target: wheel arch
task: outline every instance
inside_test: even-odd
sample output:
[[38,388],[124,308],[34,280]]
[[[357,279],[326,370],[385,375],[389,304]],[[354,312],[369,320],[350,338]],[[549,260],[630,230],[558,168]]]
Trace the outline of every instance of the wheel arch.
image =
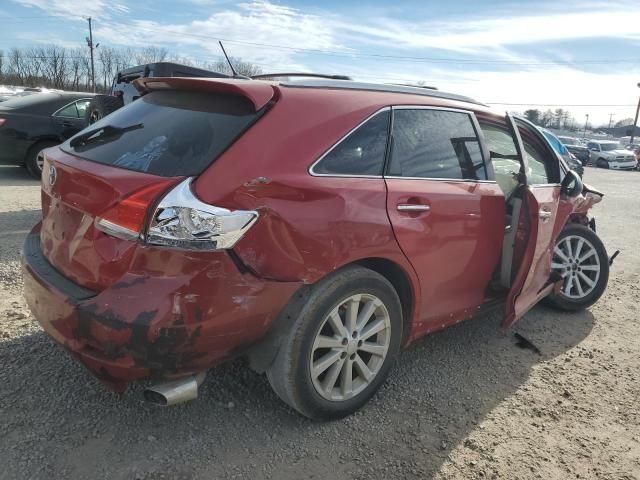
[[247,349],[245,355],[248,359],[251,368],[260,373],[265,372],[274,361],[279,351],[281,342],[290,327],[296,319],[316,285],[326,278],[346,268],[353,266],[358,266],[366,268],[379,274],[389,281],[397,293],[401,303],[403,322],[403,329],[402,346],[406,346],[410,338],[412,321],[415,310],[416,300],[410,276],[402,266],[391,260],[379,257],[370,257],[356,260],[346,264],[324,275],[312,284],[304,284],[297,290],[272,323],[263,337],[256,343]]
[[403,334],[402,345],[405,345],[410,335],[412,320],[415,309],[415,299],[414,290],[409,276],[405,269],[395,262],[385,258],[373,257],[355,261],[350,265],[359,265],[374,271],[386,278],[392,285],[396,291],[400,299],[403,317]]

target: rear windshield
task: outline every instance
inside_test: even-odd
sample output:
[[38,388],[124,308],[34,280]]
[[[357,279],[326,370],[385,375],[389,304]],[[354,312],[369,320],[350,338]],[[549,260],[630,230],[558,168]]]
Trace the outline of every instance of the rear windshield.
[[155,91],[146,95],[100,120],[70,139],[61,146],[62,150],[87,160],[131,170],[163,176],[197,176],[237,139],[261,114],[254,111],[253,104],[244,97],[181,91]]

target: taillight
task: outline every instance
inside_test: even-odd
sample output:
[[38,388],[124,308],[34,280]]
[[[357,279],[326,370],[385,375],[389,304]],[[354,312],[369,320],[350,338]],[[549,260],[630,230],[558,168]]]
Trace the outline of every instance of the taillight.
[[6,123],[6,119],[4,118],[0,118],[0,127],[1,127]]
[[136,240],[140,238],[144,230],[146,216],[150,206],[158,197],[163,192],[176,180],[172,179],[152,184],[136,191],[97,217],[95,223],[98,229],[110,235],[127,240]]
[[210,205],[203,202],[196,198],[191,189],[192,178],[188,178],[171,190],[158,204],[151,218],[145,239],[148,244],[190,249],[207,250],[227,249],[232,248],[255,222],[258,217],[258,211],[230,210]]

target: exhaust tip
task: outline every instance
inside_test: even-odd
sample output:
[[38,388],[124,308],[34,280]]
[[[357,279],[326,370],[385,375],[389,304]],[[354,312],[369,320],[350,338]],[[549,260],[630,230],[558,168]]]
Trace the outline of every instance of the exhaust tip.
[[155,405],[162,406],[168,406],[196,399],[198,395],[198,388],[207,373],[203,372],[194,376],[184,378],[153,386],[144,390],[143,395],[146,401]]
[[144,399],[148,402],[155,405],[162,406],[167,406],[168,402],[167,398],[162,394],[151,389],[145,389],[143,393]]

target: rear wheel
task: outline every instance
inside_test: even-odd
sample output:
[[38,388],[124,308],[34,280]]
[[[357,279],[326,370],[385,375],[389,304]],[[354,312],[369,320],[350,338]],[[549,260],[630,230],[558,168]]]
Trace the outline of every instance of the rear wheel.
[[364,405],[382,384],[399,350],[402,333],[402,313],[399,298],[393,286],[383,277],[377,273],[361,267],[349,267],[332,275],[317,285],[282,344],[276,359],[266,373],[273,388],[280,398],[303,415],[313,419],[324,420],[340,418],[352,413]]
[[52,141],[43,141],[35,144],[28,150],[25,160],[25,166],[30,174],[35,178],[39,179],[41,178],[44,159],[42,152],[43,150],[53,146],[58,145],[58,142]]
[[98,121],[104,117],[115,111],[123,106],[122,98],[108,95],[97,95],[91,99],[91,100],[85,114],[85,118],[88,125],[90,125]]
[[565,311],[577,311],[588,307],[595,303],[603,294],[608,283],[609,267],[608,257],[604,245],[598,236],[592,230],[585,226],[576,224],[572,224],[565,227],[557,239],[551,268],[563,278],[563,284],[560,292],[550,294],[544,301],[549,305]]

